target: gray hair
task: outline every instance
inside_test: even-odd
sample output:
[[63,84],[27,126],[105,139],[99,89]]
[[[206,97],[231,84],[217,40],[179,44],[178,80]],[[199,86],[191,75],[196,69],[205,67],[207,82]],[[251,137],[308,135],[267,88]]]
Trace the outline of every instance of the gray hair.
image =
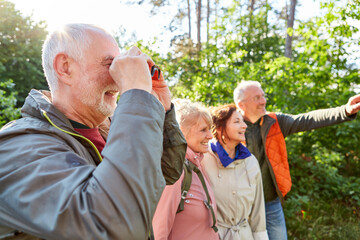
[[183,130],[187,131],[182,133],[186,136],[187,133],[193,125],[197,124],[200,119],[203,118],[208,125],[211,126],[212,124],[212,118],[209,109],[205,107],[202,103],[196,102],[195,103],[190,101],[191,100],[183,99],[175,99],[172,101],[174,104],[176,113],[176,117],[177,121],[182,129]]
[[111,35],[103,29],[94,25],[86,24],[67,24],[61,29],[55,31],[48,35],[43,45],[42,52],[42,64],[43,68],[49,87],[52,92],[57,90],[58,84],[58,77],[53,67],[53,63],[56,55],[60,53],[64,53],[73,58],[77,61],[81,61],[83,58],[83,52],[88,49],[91,43],[91,39],[89,33],[94,32],[101,34]]
[[255,86],[261,88],[261,84],[257,81],[247,80],[242,80],[235,89],[233,95],[235,105],[236,104],[244,99],[245,91],[248,87],[253,86]]

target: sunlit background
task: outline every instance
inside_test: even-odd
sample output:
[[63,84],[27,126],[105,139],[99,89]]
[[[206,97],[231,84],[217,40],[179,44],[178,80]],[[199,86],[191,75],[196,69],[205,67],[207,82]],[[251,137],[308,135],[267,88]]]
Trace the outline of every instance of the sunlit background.
[[[179,6],[178,1],[168,1],[173,3],[165,7],[154,15],[150,13],[152,8],[146,1],[143,5],[136,4],[140,0],[129,0],[125,1],[117,0],[108,0],[104,1],[92,0],[64,0],[60,1],[56,0],[9,0],[15,4],[15,8],[26,16],[31,16],[35,22],[44,21],[48,24],[48,31],[51,31],[62,26],[63,24],[76,22],[96,24],[114,33],[119,31],[119,29],[126,30],[127,36],[134,35],[137,40],[151,41],[156,36],[158,40],[156,43],[160,49],[167,49],[171,38],[174,34],[169,31],[168,27],[172,19],[176,15]],[[311,17],[320,15],[320,6],[318,1],[310,0],[300,0],[296,13],[296,19],[306,20]],[[285,1],[278,1],[274,6],[279,8],[284,7]],[[223,0],[220,5],[225,6],[230,4],[231,0]],[[183,21],[184,28],[187,28],[186,20]],[[197,29],[193,28],[193,36],[196,36],[195,30]],[[205,28],[203,28],[203,33],[205,36]]]

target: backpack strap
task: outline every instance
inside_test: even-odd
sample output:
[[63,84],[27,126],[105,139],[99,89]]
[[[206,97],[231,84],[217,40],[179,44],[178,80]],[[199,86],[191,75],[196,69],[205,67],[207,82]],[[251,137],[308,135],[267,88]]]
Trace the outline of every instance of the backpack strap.
[[176,213],[178,213],[184,210],[184,205],[185,199],[190,188],[190,187],[192,180],[192,170],[190,167],[189,162],[186,158],[184,162],[184,168],[183,166],[184,172],[184,177],[181,188],[181,201],[180,201],[178,209]]
[[182,191],[181,198],[181,199],[177,212],[178,213],[185,209],[184,208],[184,202],[188,192],[189,191],[192,180],[192,171],[194,171],[198,176],[200,180],[206,195],[207,199],[208,200],[203,200],[206,207],[210,210],[212,216],[213,222],[212,228],[216,233],[218,230],[216,226],[216,220],[214,211],[213,207],[211,203],[210,196],[203,175],[200,170],[196,166],[196,165],[186,159],[184,163],[184,178],[181,190]]
[[212,216],[213,222],[213,223],[212,227],[215,232],[219,231],[218,230],[216,226],[216,220],[214,211],[213,207],[211,203],[210,197],[205,181],[203,176],[199,169],[192,163],[189,164],[192,164],[194,167],[193,171],[197,174],[201,182],[206,194],[207,198],[207,200],[204,200],[204,203],[206,207],[210,210]]

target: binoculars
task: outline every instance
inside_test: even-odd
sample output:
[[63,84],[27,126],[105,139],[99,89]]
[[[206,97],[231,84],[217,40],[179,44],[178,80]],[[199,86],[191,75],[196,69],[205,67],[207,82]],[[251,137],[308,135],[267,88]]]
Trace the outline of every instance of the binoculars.
[[[152,79],[155,80],[159,80],[161,71],[159,67],[157,65],[153,65],[150,69],[150,71]],[[155,75],[156,71],[157,73],[159,74]],[[157,77],[157,79],[153,79],[155,77]]]

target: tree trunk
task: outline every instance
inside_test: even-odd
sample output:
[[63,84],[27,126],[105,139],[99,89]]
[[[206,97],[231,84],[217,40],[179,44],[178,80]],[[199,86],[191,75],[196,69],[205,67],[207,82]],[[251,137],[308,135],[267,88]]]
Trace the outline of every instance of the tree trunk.
[[265,31],[265,35],[267,39],[268,37],[268,30],[269,32],[268,27],[268,15],[269,11],[268,0],[266,0],[265,5],[266,3],[266,22],[265,29],[266,27]]
[[201,49],[201,11],[202,5],[201,0],[198,0],[197,3],[197,47],[200,52]]
[[295,9],[297,0],[291,0],[290,11],[290,13],[288,17],[287,28],[292,30],[291,34],[287,33],[285,49],[285,57],[291,58],[292,54],[292,42],[293,30],[295,15]]
[[253,25],[253,21],[252,21],[254,9],[255,0],[250,0],[250,2],[248,6],[249,16],[249,20],[247,34],[247,43],[253,42],[252,41],[251,37],[252,35]]
[[207,0],[207,45],[209,42],[209,37],[210,21],[210,10],[211,12],[210,7],[210,0]]
[[190,0],[187,0],[188,12],[188,20],[189,34],[189,39],[191,39],[191,13],[190,4]]
[[255,0],[250,0],[250,3],[248,8],[249,12],[250,10],[251,16],[254,10],[254,8]]
[[255,0],[250,0],[250,3],[248,7],[249,13],[249,28],[252,28],[252,20],[254,9]]

